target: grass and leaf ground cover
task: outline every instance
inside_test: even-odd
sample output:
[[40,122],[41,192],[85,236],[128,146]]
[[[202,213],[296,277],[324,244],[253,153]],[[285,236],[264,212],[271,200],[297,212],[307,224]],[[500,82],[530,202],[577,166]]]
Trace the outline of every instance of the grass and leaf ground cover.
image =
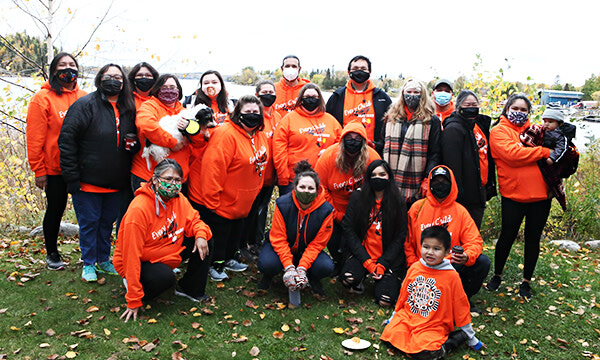
[[[379,359],[404,358],[378,341],[384,320],[390,316],[390,310],[378,308],[367,294],[373,291],[369,282],[364,296],[348,294],[341,285],[328,281],[323,282],[329,298],[320,302],[304,290],[302,296],[303,304],[297,309],[287,308],[287,293],[278,279],[266,295],[257,294],[256,285],[259,275],[253,266],[246,272],[233,275],[232,280],[221,284],[209,281],[207,292],[212,298],[211,302],[197,304],[168,292],[146,306],[138,321],[123,322],[119,317],[124,308],[124,289],[119,276],[106,276],[94,285],[80,281],[81,267],[76,239],[63,239],[60,248],[70,264],[65,271],[49,271],[44,268],[43,240],[13,235],[0,239],[0,359],[327,359]],[[487,349],[480,352],[462,348],[448,358],[455,359],[600,359],[600,305],[596,302],[599,291],[599,251],[584,249],[574,254],[543,244],[533,286],[534,298],[526,303],[516,295],[521,274],[522,246],[517,242],[507,265],[504,282],[496,293],[483,290],[473,298],[484,313],[473,317],[473,325]],[[374,344],[366,350],[349,352],[341,346],[341,342],[355,335]],[[486,246],[484,252],[493,258],[493,246]]]

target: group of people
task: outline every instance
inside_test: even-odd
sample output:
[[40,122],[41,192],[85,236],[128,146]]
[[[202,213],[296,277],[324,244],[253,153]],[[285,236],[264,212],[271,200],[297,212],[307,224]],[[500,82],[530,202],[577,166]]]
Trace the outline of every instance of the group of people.
[[[46,191],[47,207],[43,224],[48,268],[58,270],[65,268],[56,245],[61,219],[70,192],[78,222],[84,282],[97,281],[97,272],[120,275],[127,290],[124,320],[135,319],[142,304],[174,286],[176,294],[197,302],[207,298],[205,291],[208,278],[218,282],[229,278],[228,272],[245,272],[254,253],[262,277],[256,288],[266,291],[281,272],[284,285],[292,292],[307,287],[319,298],[326,296],[320,280],[333,275],[352,293],[363,294],[367,275],[374,280],[374,301],[381,306],[397,306],[381,338],[408,354],[435,359],[464,341],[478,349],[481,345],[470,326],[470,311],[477,311],[471,300],[486,279],[492,261],[482,253],[483,241],[479,231],[487,201],[496,194],[496,168],[502,203],[502,227],[495,254],[494,273],[486,289],[497,290],[501,283],[503,269],[520,226],[525,217],[525,262],[519,296],[531,298],[530,283],[539,253],[539,240],[550,210],[550,189],[537,161],[543,160],[548,174],[563,161],[569,141],[545,141],[556,128],[565,129],[561,111],[551,108],[542,116],[549,125],[538,129],[536,142],[522,140],[530,127],[531,101],[518,93],[508,98],[497,125],[491,126],[491,117],[480,114],[477,94],[462,90],[455,98],[451,81],[438,80],[430,92],[422,81],[406,80],[396,103],[370,80],[371,61],[359,55],[348,62],[348,82],[326,101],[318,85],[300,77],[300,59],[292,55],[284,57],[281,67],[283,76],[277,84],[265,79],[256,84],[255,94],[229,100],[222,76],[216,71],[205,71],[194,94],[184,97],[180,82],[173,74],[159,74],[149,63],[137,63],[127,75],[119,65],[107,64],[96,73],[94,92],[87,94],[78,87],[79,64],[71,54],[59,53],[50,64],[49,79],[31,101],[27,117],[28,156],[36,185]],[[264,234],[268,208],[275,187],[279,188],[270,230]],[[177,281],[173,270],[189,258],[185,274]],[[116,221],[117,239],[111,262],[111,234]],[[430,329],[426,337],[417,334]]]

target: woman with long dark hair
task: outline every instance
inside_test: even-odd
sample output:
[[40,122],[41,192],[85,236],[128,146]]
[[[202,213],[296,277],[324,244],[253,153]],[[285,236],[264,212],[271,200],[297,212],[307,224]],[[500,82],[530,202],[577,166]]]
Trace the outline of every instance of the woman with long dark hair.
[[62,127],[58,141],[62,174],[67,186],[67,191],[72,194],[73,203],[80,228],[79,239],[83,264],[82,280],[89,282],[97,280],[97,271],[117,275],[110,259],[112,225],[119,214],[122,194],[120,192],[129,186],[129,176],[131,164],[131,154],[139,150],[126,140],[126,134],[135,133],[135,105],[132,97],[129,83],[121,67],[115,64],[107,64],[101,68],[95,78],[94,82],[98,90],[79,99],[70,107]]
[[65,183],[61,175],[59,159],[58,137],[67,111],[74,102],[87,93],[79,88],[77,82],[79,71],[78,61],[69,53],[62,52],[54,57],[49,68],[50,78],[32,98],[28,108],[26,132],[28,160],[31,168],[35,175],[35,185],[46,192],[47,206],[43,221],[43,229],[46,251],[46,262],[49,269],[56,270],[64,269],[65,265],[62,261],[58,251],[57,240],[60,228],[60,222],[66,206],[68,195]]
[[405,203],[395,183],[392,170],[388,163],[383,160],[375,160],[368,165],[361,188],[354,192],[351,197],[342,222],[343,236],[349,251],[349,256],[342,268],[340,278],[343,285],[355,292],[360,293],[364,291],[363,278],[370,273],[375,281],[375,301],[381,306],[390,307],[397,298],[401,281],[406,273],[406,264],[403,245],[407,229],[407,212]]
[[194,105],[203,104],[212,109],[214,114],[214,119],[218,126],[222,125],[228,119],[230,114],[233,110],[233,104],[229,101],[227,92],[225,87],[225,83],[220,73],[215,70],[208,70],[201,75],[200,82],[200,88],[197,90]]
[[142,103],[150,98],[150,91],[158,78],[159,74],[157,70],[149,64],[145,62],[140,62],[134,66],[128,74],[128,79],[132,87],[136,109],[139,109]]

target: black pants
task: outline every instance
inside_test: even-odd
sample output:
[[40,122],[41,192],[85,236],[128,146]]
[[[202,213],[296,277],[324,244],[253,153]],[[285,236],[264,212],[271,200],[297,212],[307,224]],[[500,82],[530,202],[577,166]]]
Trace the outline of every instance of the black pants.
[[469,266],[456,264],[452,264],[456,271],[459,273],[464,291],[469,299],[478,292],[487,276],[491,265],[491,261],[488,256],[481,254],[477,259],[473,265]]
[[[382,301],[387,302],[393,305],[397,300],[400,288],[401,280],[399,277],[400,269],[387,269],[381,280],[375,280],[374,299],[378,302]],[[359,260],[355,256],[350,256],[344,264],[340,273],[340,277],[344,286],[351,287],[357,287],[367,274],[367,271]]]
[[133,174],[130,175],[130,179],[131,189],[134,194],[136,190],[141,187],[141,183],[144,182],[148,182],[148,180],[146,180]]
[[495,274],[501,275],[512,246],[518,234],[519,229],[524,217],[525,218],[524,241],[524,261],[523,278],[527,280],[531,279],[539,256],[540,244],[540,238],[550,212],[551,199],[528,203],[523,203],[512,200],[508,198],[502,197],[501,203],[502,219],[502,226],[500,236],[496,245],[495,254]]
[[343,234],[343,230],[340,224],[339,224],[334,221],[332,232],[330,239],[327,244],[327,248],[334,262],[336,270],[339,270],[342,266],[344,262],[344,259],[348,252],[345,245],[345,241],[342,235]]
[[[195,297],[200,297],[205,294],[208,275],[208,271],[210,264],[210,254],[212,253],[213,241],[208,241],[209,247],[209,255],[202,261],[197,253],[192,253],[195,239],[187,237],[184,241],[185,250],[181,253],[182,259],[189,259],[185,273],[179,281],[179,285],[184,292]],[[175,285],[176,278],[172,270],[168,265],[161,263],[142,262],[141,267],[140,280],[145,294],[144,301],[146,301],[154,298]]]
[[262,188],[260,192],[254,201],[248,217],[244,220],[244,227],[241,238],[240,248],[245,248],[249,245],[257,245],[260,247],[264,238],[266,223],[266,219],[268,211],[268,207],[274,187],[272,186],[267,186]]
[[220,263],[226,260],[234,259],[239,247],[244,225],[244,219],[235,219],[233,220],[222,217],[203,206],[192,201],[190,201],[192,205],[200,214],[202,220],[210,227],[213,237],[211,241],[214,243],[214,250],[212,258],[212,261]]
[[482,228],[481,227],[483,217],[485,209],[485,206],[479,205],[465,205],[465,207],[474,221],[478,229]]
[[46,211],[43,220],[43,232],[45,240],[45,246],[48,254],[58,252],[57,245],[57,240],[60,229],[60,223],[66,207],[68,196],[66,185],[61,175],[47,175],[47,186],[45,192],[46,193],[47,205]]

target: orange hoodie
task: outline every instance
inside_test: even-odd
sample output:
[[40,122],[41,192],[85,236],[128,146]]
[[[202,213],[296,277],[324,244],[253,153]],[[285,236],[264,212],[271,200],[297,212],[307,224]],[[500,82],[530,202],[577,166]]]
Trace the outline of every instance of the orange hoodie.
[[283,117],[289,112],[293,110],[299,93],[302,87],[311,82],[308,79],[298,78],[298,83],[294,86],[288,86],[286,82],[285,78],[282,77],[279,82],[276,83],[275,86],[277,97],[275,102],[272,106],[275,111],[276,111]]
[[373,90],[376,86],[369,79],[367,88],[361,92],[355,90],[352,86],[354,80],[349,80],[345,88],[343,119],[343,124],[344,128],[349,122],[356,120],[360,121],[366,129],[367,138],[370,145],[372,145],[375,137],[375,112],[373,104]]
[[[363,180],[364,174],[358,177],[354,177],[351,170],[347,172],[343,173],[336,167],[336,159],[340,149],[339,145],[327,148],[318,160],[314,169],[318,173],[322,188],[324,188],[326,200],[335,208],[335,221],[340,224],[345,213],[352,192],[361,186]],[[342,139],[347,133],[357,133],[367,142],[367,135],[365,127],[360,121],[355,120],[344,126],[341,135]],[[368,158],[367,165],[380,158],[376,151],[372,148],[367,146]]]
[[61,170],[59,162],[59,157],[58,139],[62,125],[68,109],[77,99],[87,94],[85,91],[79,89],[77,84],[73,90],[63,89],[62,95],[58,95],[55,90],[53,90],[48,82],[42,85],[41,90],[32,97],[28,109],[26,121],[26,133],[28,160],[31,168],[36,177],[48,175],[61,175]]
[[443,124],[444,120],[452,114],[455,110],[455,106],[453,102],[450,102],[449,107],[447,110],[441,112],[437,112],[437,109],[435,115],[440,119],[440,120],[443,126]]
[[133,92],[135,104],[136,111],[137,109],[138,111],[143,102],[150,99],[152,97],[150,96],[145,96],[141,94],[136,91]]
[[134,198],[122,220],[113,257],[113,263],[120,276],[127,280],[128,291],[125,297],[129,308],[136,308],[142,306],[142,300],[144,293],[140,280],[141,262],[162,263],[174,269],[181,263],[180,253],[185,249],[182,245],[184,237],[202,238],[209,240],[212,236],[211,230],[200,218],[199,214],[182,194],[166,202],[164,207],[158,202],[150,184],[149,182],[138,189]]
[[[272,225],[270,231],[269,236],[272,247],[279,257],[284,269],[293,263],[293,255],[291,251],[287,237],[287,225],[277,205],[273,214]],[[322,250],[325,248],[332,234],[334,213],[332,212],[324,220],[316,236],[306,247],[297,266],[302,267],[308,270]],[[293,190],[291,195],[299,215],[298,225],[303,223],[304,219],[326,202],[322,188],[320,188],[316,197],[309,208],[305,210],[302,209],[294,191]],[[299,232],[303,229],[296,229],[296,237],[295,242],[297,243],[300,236]],[[305,232],[304,238],[307,236]]]
[[[268,144],[269,154],[273,155],[273,138],[274,132],[281,120],[281,115],[277,112],[273,110],[273,106],[269,108],[264,108],[264,120],[265,120],[263,133],[264,133],[267,139]],[[264,186],[271,186],[275,185],[275,179],[276,175],[272,156],[269,156],[268,162],[266,166],[264,178]]]
[[419,261],[410,267],[404,280],[402,286],[393,317],[383,331],[380,339],[389,342],[395,347],[408,354],[415,354],[425,350],[432,351],[439,350],[455,327],[463,327],[471,323],[470,309],[469,302],[462,286],[460,276],[446,260],[435,267],[430,267]]
[[[136,124],[138,131],[138,137],[142,148],[146,145],[146,138],[155,145],[171,148],[178,144],[176,139],[159,125],[159,122],[164,116],[177,114],[184,108],[179,101],[174,108],[168,107],[155,97],[152,97],[143,103],[137,112],[136,119]],[[179,151],[170,154],[168,158],[174,159],[182,168],[185,180],[189,173],[189,160],[191,153],[191,146],[201,146],[203,143],[201,135],[192,137],[193,144],[186,145]],[[148,169],[146,159],[141,157],[143,150],[140,150],[133,158],[131,173],[145,180],[150,180],[156,163],[150,156],[151,165],[151,169]]]
[[520,128],[513,124],[505,117],[501,116],[499,124],[491,129],[489,142],[493,157],[496,163],[498,177],[499,189],[502,196],[518,202],[534,202],[548,199],[549,188],[544,180],[537,164],[538,160],[548,158],[550,154],[550,149],[541,146],[533,147],[525,147],[520,140],[520,132],[530,125],[529,121]]
[[309,115],[302,107],[298,107],[294,111],[283,117],[273,136],[273,159],[278,178],[278,183],[283,186],[288,184],[293,180],[294,174],[293,168],[300,161],[307,158],[311,165],[315,165],[321,151],[339,142],[341,135],[342,129],[338,121],[331,115],[325,112]]
[[[458,188],[452,170],[443,164],[432,169],[426,181],[428,184],[432,174],[439,166],[444,168],[451,173],[451,192],[441,203],[436,199],[427,185],[426,199],[421,199],[414,203],[408,212],[408,233],[404,247],[408,267],[418,261],[421,257],[421,232],[431,226],[444,226],[450,232],[452,239],[451,246],[460,245],[468,256],[466,266],[472,266],[482,252],[483,241],[478,229],[472,218],[464,206],[456,202]],[[448,255],[449,260],[452,255]]]
[[229,219],[239,219],[247,216],[256,197],[259,193],[263,185],[263,175],[269,157],[267,140],[263,132],[256,132],[252,138],[248,133],[239,126],[230,121],[214,130],[202,159],[201,166],[197,166],[198,160],[193,164],[189,181],[189,197],[193,201],[215,211],[219,216]]

